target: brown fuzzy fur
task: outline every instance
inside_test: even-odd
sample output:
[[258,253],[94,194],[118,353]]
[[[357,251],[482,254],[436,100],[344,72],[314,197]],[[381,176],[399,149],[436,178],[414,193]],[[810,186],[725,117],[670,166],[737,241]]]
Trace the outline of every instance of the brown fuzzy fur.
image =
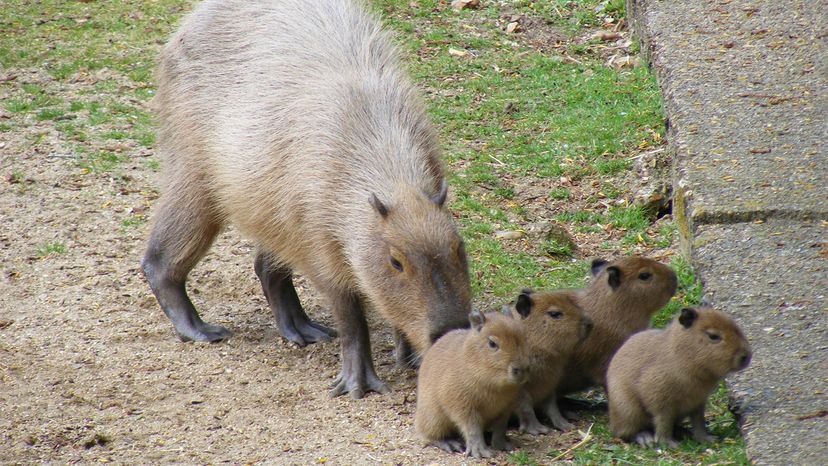
[[[559,394],[566,394],[585,389],[592,386],[605,385],[606,371],[612,356],[630,335],[650,327],[651,316],[667,304],[677,290],[677,278],[675,272],[665,265],[650,259],[639,257],[625,257],[606,264],[594,261],[600,265],[593,268],[594,277],[589,287],[575,292],[575,302],[592,320],[594,325],[591,333],[573,354],[559,388]],[[614,288],[610,283],[610,269],[617,270],[620,284]],[[645,280],[641,278],[641,274],[650,274],[650,278]]]
[[545,433],[550,430],[537,420],[534,409],[546,406],[554,408],[546,413],[556,428],[568,428],[568,424],[557,410],[557,403],[546,403],[556,397],[555,390],[559,383],[565,366],[577,346],[587,338],[592,328],[592,322],[575,303],[573,293],[569,291],[542,293],[534,293],[529,290],[523,290],[511,312],[514,317],[523,319],[530,356],[529,379],[520,397],[517,413],[520,423],[520,430],[534,434]]
[[[673,436],[674,427],[687,416],[691,417],[693,437],[699,441],[713,440],[704,427],[704,410],[707,397],[728,373],[743,369],[750,363],[751,351],[750,346],[738,326],[730,317],[710,307],[702,307],[697,309],[686,309],[664,330],[650,330],[633,335],[615,355],[610,365],[607,377],[610,421],[610,428],[615,435],[626,440],[635,440],[643,444],[661,443],[671,447],[676,445]],[[642,430],[655,428],[655,436]]]
[[[450,440],[459,433],[465,441],[467,454],[477,457],[490,457],[492,453],[483,440],[484,429],[492,428],[492,448],[503,449],[508,447],[505,436],[506,425],[526,376],[529,361],[523,326],[520,321],[497,313],[488,313],[483,322],[472,320],[473,328],[468,330],[456,330],[442,336],[425,354],[419,371],[415,427],[421,435],[436,445],[451,451],[459,450],[459,444]],[[497,348],[491,348],[491,340],[498,344]]]
[[293,290],[289,276],[295,270],[310,279],[330,299],[342,339],[345,383],[337,392],[361,396],[362,389],[383,389],[380,382],[366,385],[364,378],[375,379],[371,365],[362,303],[373,305],[421,353],[441,334],[464,325],[470,308],[470,290],[465,251],[450,214],[443,209],[445,176],[436,136],[413,86],[403,74],[392,42],[362,5],[343,0],[304,1],[296,0],[207,0],[190,14],[162,52],[158,73],[158,92],[154,102],[160,122],[158,149],[164,160],[165,182],[143,266],[154,292],[184,339],[213,340],[230,336],[227,330],[201,322],[194,309],[184,310],[183,284],[190,269],[198,262],[225,224],[232,224],[261,250],[258,272],[265,288],[284,301]]

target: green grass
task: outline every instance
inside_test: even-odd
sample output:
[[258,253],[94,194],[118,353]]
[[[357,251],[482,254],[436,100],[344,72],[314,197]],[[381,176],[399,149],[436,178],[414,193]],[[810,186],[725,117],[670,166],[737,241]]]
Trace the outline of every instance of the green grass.
[[[17,83],[20,79],[0,84],[12,88],[9,97],[1,104],[5,110],[16,117],[31,115],[38,121],[55,121],[55,127],[67,142],[67,151],[83,152],[84,148],[112,139],[134,141],[145,147],[151,147],[155,141],[152,117],[143,104],[153,96],[153,71],[159,47],[176,25],[181,13],[189,8],[189,1],[161,0],[150,2],[133,0],[111,3],[102,11],[96,3],[46,0],[35,3],[21,0],[10,0],[4,3],[3,33],[0,37],[0,69],[34,69],[44,71],[54,83]],[[95,152],[80,163],[80,169],[93,176],[113,170],[126,159]],[[89,82],[64,103],[63,84]],[[3,131],[17,129],[24,120],[16,118],[4,124]]]
[[50,255],[63,254],[67,252],[67,249],[64,243],[60,242],[47,242],[37,247],[36,252],[37,257],[44,258],[50,256]]

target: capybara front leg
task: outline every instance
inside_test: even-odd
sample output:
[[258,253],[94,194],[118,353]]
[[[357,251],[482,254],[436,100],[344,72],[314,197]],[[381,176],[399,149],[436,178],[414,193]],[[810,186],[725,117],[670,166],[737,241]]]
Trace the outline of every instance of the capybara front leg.
[[393,332],[395,347],[394,354],[397,367],[405,369],[415,369],[419,366],[420,360],[418,355],[414,351],[411,345],[403,334],[395,328]]
[[549,428],[541,423],[538,419],[535,412],[531,395],[526,390],[522,390],[518,396],[518,403],[515,411],[519,420],[519,430],[533,435],[545,434],[550,432]]
[[712,442],[718,439],[715,436],[708,433],[705,424],[704,408],[706,407],[702,404],[699,408],[693,411],[690,415],[690,419],[692,427],[692,435],[695,440],[699,442]]
[[180,338],[185,341],[218,341],[231,337],[231,332],[223,327],[206,323],[201,319],[186,292],[185,283],[187,274],[209,248],[221,226],[210,220],[210,216],[200,210],[197,198],[189,202],[182,201],[172,192],[163,198],[151,234],[146,252],[141,264],[145,276],[162,309],[172,322]]
[[255,271],[260,280],[263,291],[275,316],[279,332],[283,337],[302,347],[308,344],[323,341],[329,341],[336,336],[336,332],[310,319],[305,312],[302,307],[294,286],[290,269],[276,264],[264,253],[259,253],[255,260]]
[[354,399],[362,398],[366,392],[371,391],[385,394],[390,390],[378,377],[375,372],[371,356],[369,334],[362,304],[357,296],[347,291],[331,293],[333,309],[337,322],[340,338],[342,366],[341,371],[333,383],[330,395],[334,397],[348,393]]

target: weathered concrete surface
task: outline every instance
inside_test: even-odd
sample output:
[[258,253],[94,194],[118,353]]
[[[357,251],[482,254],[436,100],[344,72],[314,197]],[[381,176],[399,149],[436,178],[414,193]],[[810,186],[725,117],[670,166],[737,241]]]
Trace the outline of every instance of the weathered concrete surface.
[[828,4],[824,1],[720,0],[710,1],[628,0],[628,15],[656,70],[670,127],[669,138],[674,155],[674,213],[679,223],[683,252],[689,255],[705,286],[705,293],[714,305],[736,316],[754,345],[756,354],[752,368],[731,378],[734,401],[743,414],[743,426],[750,458],[758,464],[828,464],[828,298],[828,23]]
[[693,241],[693,263],[703,274],[706,297],[718,307],[726,310],[740,323],[753,345],[754,356],[750,369],[728,378],[737,413],[741,413],[749,456],[761,464],[819,465],[828,463],[828,418],[816,416],[828,407],[828,239],[828,226],[824,221],[804,222],[774,219],[762,224],[730,224],[702,225],[697,228]]

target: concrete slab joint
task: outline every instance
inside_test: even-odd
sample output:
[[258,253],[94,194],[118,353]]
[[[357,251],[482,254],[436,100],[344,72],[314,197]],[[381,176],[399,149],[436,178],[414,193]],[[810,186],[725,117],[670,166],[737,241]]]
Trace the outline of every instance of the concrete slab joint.
[[668,139],[675,155],[673,169],[673,213],[679,228],[682,252],[690,258],[704,284],[706,297],[717,307],[733,315],[743,327],[756,350],[752,367],[729,380],[733,402],[739,409],[750,459],[757,464],[825,464],[828,457],[828,264],[828,9],[823,1],[707,0],[701,1],[627,0],[628,19],[655,71],[664,97],[664,110],[669,123]]

